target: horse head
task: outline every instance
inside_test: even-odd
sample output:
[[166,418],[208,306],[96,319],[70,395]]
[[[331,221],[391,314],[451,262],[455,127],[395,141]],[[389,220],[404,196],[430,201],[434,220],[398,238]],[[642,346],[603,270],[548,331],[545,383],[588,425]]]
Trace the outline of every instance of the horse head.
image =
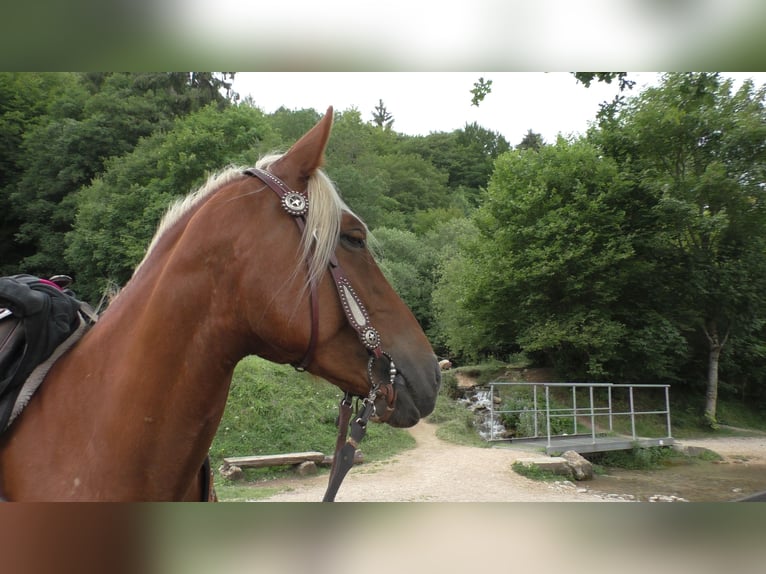
[[[433,410],[440,381],[440,370],[432,348],[413,314],[384,277],[368,247],[366,225],[346,206],[321,168],[333,120],[331,107],[324,117],[283,155],[261,160],[246,185],[257,188],[268,206],[258,208],[267,212],[272,233],[265,232],[258,239],[270,242],[268,266],[274,293],[266,304],[268,312],[264,311],[263,302],[252,308],[250,322],[256,339],[264,344],[255,353],[275,361],[296,364],[353,395],[367,397],[372,386],[389,379],[395,392],[376,398],[376,411],[386,413],[386,423],[401,427],[411,426]],[[294,213],[287,202],[296,202],[301,214]],[[264,183],[276,192],[270,194]]]

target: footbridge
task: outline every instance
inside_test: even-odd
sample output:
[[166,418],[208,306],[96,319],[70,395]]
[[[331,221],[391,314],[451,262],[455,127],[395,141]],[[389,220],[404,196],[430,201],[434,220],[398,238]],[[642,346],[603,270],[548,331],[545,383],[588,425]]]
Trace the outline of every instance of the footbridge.
[[547,454],[554,455],[570,450],[583,453],[631,449],[635,447],[669,446],[675,443],[672,436],[668,385],[647,384],[643,385],[596,383],[528,382],[491,382],[488,386],[489,430],[485,438],[491,442],[521,442],[538,444],[544,448]]

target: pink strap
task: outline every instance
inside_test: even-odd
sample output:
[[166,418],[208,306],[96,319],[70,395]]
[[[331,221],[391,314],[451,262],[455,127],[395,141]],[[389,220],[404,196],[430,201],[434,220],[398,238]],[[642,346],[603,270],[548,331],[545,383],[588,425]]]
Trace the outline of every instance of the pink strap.
[[54,287],[60,291],[62,290],[60,286],[53,282],[49,280],[41,278],[39,278],[39,282],[44,284],[50,286]]

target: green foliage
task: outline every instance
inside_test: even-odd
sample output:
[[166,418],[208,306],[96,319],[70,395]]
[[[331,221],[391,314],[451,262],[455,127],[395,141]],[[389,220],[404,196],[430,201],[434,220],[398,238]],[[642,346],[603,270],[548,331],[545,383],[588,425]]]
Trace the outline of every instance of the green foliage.
[[107,282],[125,283],[142,258],[160,219],[172,199],[190,192],[201,185],[209,174],[230,162],[236,164],[255,164],[257,150],[270,147],[274,138],[260,111],[246,106],[230,107],[222,111],[215,106],[208,106],[177,121],[169,131],[155,134],[140,141],[133,151],[108,162],[104,173],[76,195],[77,217],[74,229],[68,236],[67,259],[90,288],[82,294],[97,301]]
[[588,455],[589,460],[595,464],[606,467],[620,468],[630,470],[650,470],[663,468],[670,459],[677,458],[684,458],[684,455],[669,447],[635,447],[631,450],[609,451],[601,453],[594,453]]
[[613,162],[601,158],[597,149],[584,142],[568,142],[560,138],[556,144],[536,151],[511,151],[498,159],[485,202],[475,217],[479,236],[468,248],[464,263],[475,268],[466,289],[464,310],[468,310],[474,320],[486,326],[484,347],[502,353],[511,352],[517,343],[530,352],[545,352],[559,366],[569,369],[582,364],[581,376],[600,377],[605,376],[605,364],[612,360],[625,329],[610,307],[619,299],[621,285],[611,280],[634,254],[629,238],[624,229],[624,216],[619,200],[626,186]]
[[380,99],[372,114],[373,118],[373,122],[378,128],[390,130],[394,121],[393,116],[387,109],[382,99]]
[[485,99],[485,97],[491,93],[492,80],[486,80],[481,76],[478,81],[474,83],[474,87],[470,91],[472,95],[472,105],[477,106]]
[[541,481],[553,481],[562,480],[562,475],[543,469],[536,465],[532,464],[525,464],[517,461],[511,464],[511,469],[518,474],[532,480]]
[[437,398],[436,406],[432,414],[427,417],[427,422],[440,425],[435,433],[437,437],[450,443],[485,448],[489,446],[487,442],[482,439],[477,432],[475,415],[450,397],[448,391],[442,390]]
[[62,271],[76,276],[75,267],[66,267],[64,235],[71,230],[76,210],[72,200],[73,194],[102,171],[108,159],[128,153],[141,138],[169,127],[174,118],[190,113],[211,102],[220,108],[229,102],[217,90],[226,88],[230,74],[219,75],[207,72],[188,73],[95,73],[48,76],[22,76],[30,85],[36,82],[46,90],[37,92],[42,100],[30,113],[41,114],[28,124],[22,141],[12,139],[11,157],[20,155],[24,157],[20,175],[8,189],[13,211],[21,223],[14,232],[13,261],[0,262],[1,267],[16,266],[15,270],[45,275]]

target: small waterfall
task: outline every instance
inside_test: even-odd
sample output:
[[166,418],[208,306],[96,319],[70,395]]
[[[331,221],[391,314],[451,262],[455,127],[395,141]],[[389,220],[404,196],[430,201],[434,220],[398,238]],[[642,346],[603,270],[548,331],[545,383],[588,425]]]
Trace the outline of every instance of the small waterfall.
[[491,415],[491,410],[494,398],[489,389],[484,389],[476,388],[471,393],[467,393],[465,398],[459,400],[458,402],[465,405],[468,409],[476,415],[476,427],[480,436],[485,440],[500,439],[505,436],[506,430],[500,421],[500,417],[496,414],[493,421]]

